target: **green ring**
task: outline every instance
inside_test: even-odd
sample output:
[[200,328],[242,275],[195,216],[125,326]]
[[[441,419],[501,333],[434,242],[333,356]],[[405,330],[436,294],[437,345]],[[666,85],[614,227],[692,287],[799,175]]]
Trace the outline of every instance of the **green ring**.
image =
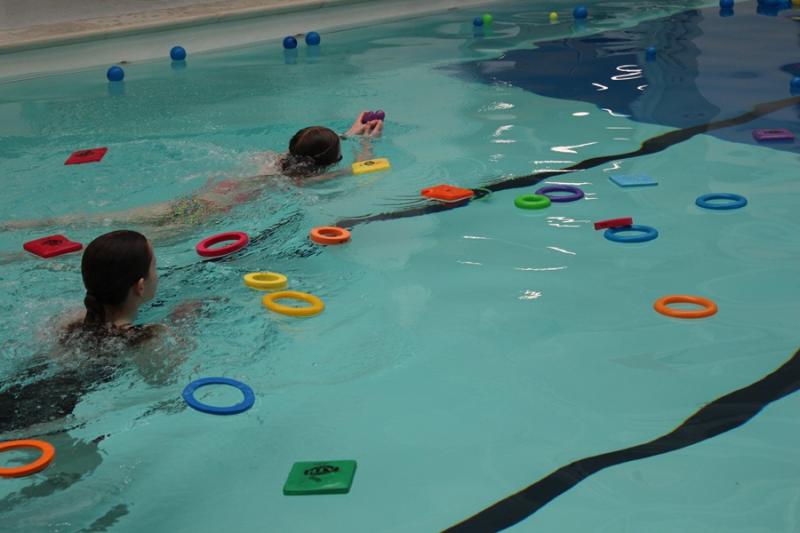
[[547,196],[535,194],[529,194],[527,195],[518,196],[514,201],[515,206],[524,209],[542,209],[551,206],[551,200]]

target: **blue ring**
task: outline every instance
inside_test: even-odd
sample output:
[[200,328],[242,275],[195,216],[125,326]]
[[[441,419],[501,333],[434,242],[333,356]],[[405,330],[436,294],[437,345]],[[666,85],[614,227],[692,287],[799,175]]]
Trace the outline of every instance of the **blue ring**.
[[[229,378],[221,377],[212,377],[208,378],[203,378],[193,381],[185,387],[182,394],[183,398],[189,406],[199,411],[211,414],[224,415],[238,414],[247,410],[253,406],[255,402],[255,398],[254,391],[247,385],[243,383]],[[202,403],[195,399],[194,394],[198,388],[213,384],[219,384],[232,386],[240,390],[243,394],[244,398],[240,403],[227,407],[218,407]]]
[[[728,210],[741,208],[747,205],[747,199],[741,195],[729,193],[711,193],[700,196],[696,199],[695,204],[702,208],[716,210]],[[712,200],[730,200],[730,203],[716,204],[711,203]]]
[[[645,242],[656,239],[659,234],[656,229],[648,226],[634,224],[634,225],[616,227],[606,229],[603,236],[610,241],[626,243],[636,243]],[[619,232],[636,231],[641,232],[641,234],[627,237],[618,236]]]

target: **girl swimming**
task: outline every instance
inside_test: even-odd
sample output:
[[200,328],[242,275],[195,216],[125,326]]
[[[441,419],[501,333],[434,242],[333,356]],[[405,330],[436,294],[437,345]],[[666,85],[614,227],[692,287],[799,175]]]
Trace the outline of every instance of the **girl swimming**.
[[85,310],[84,317],[67,325],[67,336],[75,335],[100,337],[104,336],[119,337],[130,343],[137,343],[153,336],[156,330],[154,326],[134,326],[140,306],[154,298],[158,284],[155,255],[151,243],[140,233],[128,230],[118,230],[97,237],[86,248],[82,255],[81,271],[86,293],[84,300]]
[[120,369],[135,366],[146,382],[157,385],[168,380],[183,358],[180,353],[188,350],[190,342],[182,337],[178,325],[201,309],[197,301],[184,302],[173,310],[165,324],[135,324],[139,309],[154,297],[158,286],[155,255],[151,244],[145,236],[135,231],[121,230],[104,234],[92,241],[84,250],[81,266],[82,277],[86,291],[83,311],[71,313],[57,322],[53,327],[58,344],[50,353],[33,357],[14,380],[8,378],[0,389],[0,434],[42,423],[61,419],[71,414],[83,395],[104,383],[112,381]]
[[369,139],[381,136],[383,126],[383,120],[372,120],[362,124],[365,112],[361,112],[347,132],[341,136],[330,129],[322,126],[312,126],[301,129],[290,140],[288,152],[284,154],[276,154],[257,176],[227,179],[205,187],[193,195],[154,205],[117,212],[86,216],[71,215],[41,220],[8,222],[0,225],[5,230],[57,226],[132,224],[148,227],[148,232],[156,236],[170,235],[188,226],[195,226],[228,211],[237,205],[256,199],[276,177],[283,176],[290,178],[295,185],[300,186],[310,183],[331,179],[349,174],[349,170],[331,170],[342,159],[341,138],[360,137],[362,142],[361,150],[356,157],[356,162],[372,158]]

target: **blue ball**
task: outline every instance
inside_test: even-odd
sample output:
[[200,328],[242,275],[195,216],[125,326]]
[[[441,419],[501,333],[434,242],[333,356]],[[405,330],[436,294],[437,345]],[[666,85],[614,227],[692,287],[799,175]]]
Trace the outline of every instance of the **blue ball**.
[[115,65],[109,68],[107,72],[107,79],[112,82],[116,82],[124,80],[124,70],[120,67]]
[[315,46],[320,44],[321,40],[319,33],[313,31],[306,34],[305,41],[307,45],[311,46]]
[[283,47],[286,49],[294,49],[296,48],[298,44],[296,39],[292,36],[288,36],[284,38],[283,43]]
[[793,89],[800,89],[800,76],[795,76],[791,79],[790,83],[790,87]]
[[656,48],[651,46],[646,49],[646,58],[649,60],[655,59],[657,53]]
[[575,19],[583,19],[587,18],[588,14],[588,9],[584,6],[576,6],[573,11],[573,15]]
[[734,7],[734,0],[720,0],[719,3],[719,7],[723,9],[729,9]]
[[172,60],[176,61],[180,61],[185,60],[187,54],[185,49],[180,46],[174,46],[170,51],[170,56]]
[[480,16],[473,18],[473,24],[475,27],[479,27],[483,26],[484,22],[482,17]]

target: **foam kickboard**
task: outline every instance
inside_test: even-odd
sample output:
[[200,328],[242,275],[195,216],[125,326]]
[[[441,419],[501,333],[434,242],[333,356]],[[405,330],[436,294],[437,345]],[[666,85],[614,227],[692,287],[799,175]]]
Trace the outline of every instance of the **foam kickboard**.
[[610,176],[610,180],[621,187],[631,187],[654,186],[658,185],[658,182],[649,176],[643,175],[617,175],[613,176]]

